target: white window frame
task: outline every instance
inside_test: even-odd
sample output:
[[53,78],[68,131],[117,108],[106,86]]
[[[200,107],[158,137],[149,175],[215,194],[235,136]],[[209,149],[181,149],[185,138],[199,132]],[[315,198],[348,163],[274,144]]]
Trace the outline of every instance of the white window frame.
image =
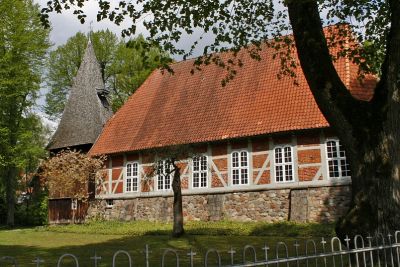
[[[249,158],[250,154],[247,150],[235,150],[233,151],[232,151],[230,156],[231,178],[231,184],[232,186],[236,186],[249,185],[250,181],[250,170],[249,166],[250,162]],[[242,170],[246,170],[247,175],[247,179],[246,183],[243,183],[242,178],[243,173]],[[246,153],[246,166],[242,166],[242,153]],[[238,166],[234,166],[234,154],[235,154],[238,153]],[[237,175],[238,173],[238,183],[234,183],[234,173],[237,169],[238,170]]]
[[[346,157],[346,153],[341,144],[339,139],[330,138],[325,141],[326,158],[327,170],[327,175],[328,179],[342,179],[351,178],[351,171],[350,166]],[[331,177],[330,172],[330,161],[336,161],[338,168],[338,174],[340,174],[336,177]],[[336,157],[329,157],[328,146],[329,141],[330,142],[335,142],[336,154],[337,152]],[[350,175],[343,175],[343,173],[341,161],[345,160],[345,165],[349,168],[348,172],[350,172]]]
[[[132,162],[127,162],[125,168],[125,172],[124,191],[126,193],[139,192],[140,186],[140,166],[139,162],[135,161],[130,161]],[[131,175],[128,175],[128,165],[131,165],[132,167],[131,171]],[[133,167],[135,164],[137,169],[136,171],[136,175],[133,175]],[[136,179],[136,190],[134,190],[134,182]],[[130,190],[128,190],[128,183],[130,183]]]
[[[168,175],[169,177],[170,182],[168,186],[165,185],[167,185],[165,181],[166,179],[165,173],[166,167],[167,163],[166,165],[167,160],[159,160],[157,163],[156,176],[155,187],[157,191],[167,191],[172,190],[172,184],[173,176],[173,172]],[[159,188],[159,178],[160,180],[159,170],[160,162],[162,162],[163,170],[162,170],[164,174],[162,174],[162,188]],[[171,168],[171,165],[168,166]]]
[[[273,150],[273,160],[274,166],[273,170],[274,174],[274,182],[277,183],[290,183],[295,182],[295,178],[294,159],[295,159],[294,154],[293,155],[294,150],[292,145],[286,144],[287,145],[283,145],[275,146]],[[285,148],[290,148],[291,157],[291,161],[286,163],[285,158]],[[277,171],[278,167],[282,167],[282,179],[284,180],[280,181],[278,180]],[[277,162],[277,156],[276,158],[277,149],[281,149],[281,152],[282,162]],[[291,169],[291,178],[289,181],[287,178],[287,172],[289,168],[288,167],[292,168]]]
[[[191,187],[194,189],[208,188],[209,173],[209,169],[208,156],[206,155],[199,155],[192,158],[192,178]],[[198,159],[199,161],[199,166],[198,170],[195,170],[195,160]],[[198,174],[198,186],[195,186],[195,174]],[[205,158],[206,163],[205,164],[205,168],[203,168],[202,160],[200,159]],[[203,178],[202,175],[205,175],[205,185],[203,185],[202,180],[204,180],[204,176]]]

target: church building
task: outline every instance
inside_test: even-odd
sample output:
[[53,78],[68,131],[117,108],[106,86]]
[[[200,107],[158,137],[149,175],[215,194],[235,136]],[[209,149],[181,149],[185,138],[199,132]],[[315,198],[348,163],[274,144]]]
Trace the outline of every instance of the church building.
[[[180,159],[184,215],[186,220],[196,220],[283,221],[287,220],[317,222],[337,220],[347,209],[351,196],[351,166],[347,163],[345,150],[316,103],[300,67],[295,69],[297,83],[289,76],[278,78],[278,73],[281,68],[279,58],[273,59],[274,49],[265,46],[261,52],[261,61],[253,60],[245,50],[239,52],[238,57],[244,65],[238,69],[236,77],[225,86],[220,85],[227,72],[214,64],[202,66],[202,70],[191,73],[194,59],[171,64],[173,75],[156,69],[144,83],[107,123],[89,153],[93,155],[106,154],[108,160],[96,193],[96,198],[90,205],[87,216],[115,220],[172,220],[173,193],[171,187],[172,175],[162,175],[163,170],[152,171],[155,165],[163,166],[164,157],[157,153],[157,149],[190,145],[197,151],[195,156]],[[347,58],[341,58],[334,63],[342,80],[355,98],[366,101],[372,97],[375,82],[372,78],[361,81],[358,77],[358,67]],[[221,54],[223,58],[228,59],[229,54]]]

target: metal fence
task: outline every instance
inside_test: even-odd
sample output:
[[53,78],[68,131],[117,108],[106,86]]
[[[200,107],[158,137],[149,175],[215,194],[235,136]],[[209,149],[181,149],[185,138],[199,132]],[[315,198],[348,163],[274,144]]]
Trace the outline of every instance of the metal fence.
[[[303,266],[308,267],[321,266],[325,267],[330,266],[336,267],[337,266],[350,267],[373,266],[384,267],[393,266],[400,267],[400,231],[396,231],[394,235],[390,234],[385,235],[381,234],[364,237],[358,235],[351,239],[347,237],[341,242],[337,236],[327,240],[323,238],[317,241],[313,240],[307,240],[303,242],[294,242],[290,244],[283,242],[277,242],[273,248],[266,244],[262,247],[256,247],[248,244],[238,251],[232,248],[224,251],[213,249],[206,250],[202,253],[191,250],[187,251],[181,251],[169,248],[161,251],[160,258],[156,266],[206,266],[228,266],[232,267],[263,266],[282,266],[286,267],[295,266]],[[112,255],[111,267],[120,266],[143,266],[147,267],[152,266],[150,259],[150,247],[145,245],[140,265],[136,262],[128,251],[124,250],[118,250]],[[56,266],[59,267],[65,266],[65,262],[69,260],[69,266],[74,266],[79,267],[79,261],[77,256],[69,253],[59,256]],[[16,257],[4,256],[0,258],[0,266],[20,266]],[[32,260],[31,266],[50,266],[44,260],[38,257]],[[90,257],[91,262],[91,266],[98,267],[99,263],[102,258],[95,251],[94,256]]]

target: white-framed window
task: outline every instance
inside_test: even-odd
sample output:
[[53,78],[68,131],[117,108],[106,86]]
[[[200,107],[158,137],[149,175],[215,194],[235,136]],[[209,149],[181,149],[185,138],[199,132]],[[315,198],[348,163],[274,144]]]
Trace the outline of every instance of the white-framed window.
[[275,179],[276,182],[290,182],[294,181],[293,164],[293,150],[292,146],[288,145],[283,145],[285,146],[281,146],[275,147],[274,151]]
[[332,139],[326,141],[327,160],[328,166],[328,174],[329,178],[347,178],[351,177],[350,166],[346,158],[345,151],[339,140]]
[[244,151],[235,151],[231,153],[231,160],[232,180],[232,185],[245,185],[249,184],[249,167],[248,152],[243,150]]
[[192,187],[195,188],[206,188],[208,185],[208,160],[207,156],[203,155],[204,156],[197,156],[193,158],[192,163],[193,161],[192,180]]
[[139,166],[138,162],[130,162],[126,164],[126,168],[125,187],[125,192],[137,192],[139,189]]
[[157,164],[157,190],[170,190],[171,188],[172,179],[172,175],[171,171],[172,167],[168,160],[159,160]]

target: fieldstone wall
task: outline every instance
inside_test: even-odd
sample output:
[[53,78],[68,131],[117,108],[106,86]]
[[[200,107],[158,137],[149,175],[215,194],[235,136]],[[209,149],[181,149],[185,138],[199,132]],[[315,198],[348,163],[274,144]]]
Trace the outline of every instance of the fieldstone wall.
[[340,217],[346,213],[348,209],[350,203],[351,197],[351,186],[343,186],[341,187],[336,187],[314,188],[309,189],[308,196],[308,205],[309,209],[308,213],[308,217],[310,221],[320,221],[324,222],[333,221],[332,218],[336,219]]
[[336,220],[345,214],[349,206],[351,195],[351,190],[350,186],[334,186],[332,187],[323,187],[317,188],[297,189],[291,190],[290,218],[291,221],[306,222],[331,222]]
[[[335,221],[345,213],[349,204],[351,195],[351,191],[349,186],[335,186],[333,187],[307,188],[305,189],[288,189],[270,190],[254,192],[247,192],[183,196],[183,211],[185,220],[191,220],[214,221],[221,220],[252,221],[264,221],[273,222],[290,220],[304,222],[318,222]],[[112,208],[106,208],[106,200],[96,200],[90,203],[87,219],[121,220],[125,221],[138,220],[161,221],[172,221],[172,211],[173,197],[148,197],[120,200],[114,200],[114,204]]]

